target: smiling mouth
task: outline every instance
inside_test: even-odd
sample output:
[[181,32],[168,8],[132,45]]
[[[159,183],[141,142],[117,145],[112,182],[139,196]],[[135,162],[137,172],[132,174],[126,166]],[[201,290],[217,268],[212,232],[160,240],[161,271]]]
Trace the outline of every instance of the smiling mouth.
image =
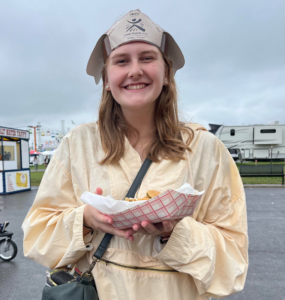
[[142,89],[148,86],[150,84],[138,84],[134,85],[127,85],[125,88],[128,90],[137,90]]

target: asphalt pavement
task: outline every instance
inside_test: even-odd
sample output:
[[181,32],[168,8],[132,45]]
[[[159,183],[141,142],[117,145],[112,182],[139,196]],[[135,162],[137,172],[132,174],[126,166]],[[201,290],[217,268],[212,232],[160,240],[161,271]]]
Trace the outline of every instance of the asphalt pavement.
[[[231,300],[266,300],[270,299],[279,300],[285,300],[285,189],[281,188],[246,188],[249,234],[249,256],[250,264],[246,284],[244,290],[240,293],[224,298]],[[6,262],[0,261],[0,300],[37,300],[41,299],[41,293],[44,286],[46,268],[24,257],[22,244],[23,236],[21,225],[31,205],[36,194],[37,190],[31,191],[10,195],[0,196],[0,205],[3,209],[0,213],[0,222],[7,220],[10,221],[9,230],[14,233],[13,239],[16,243],[18,247],[18,253],[15,259],[10,262]]]

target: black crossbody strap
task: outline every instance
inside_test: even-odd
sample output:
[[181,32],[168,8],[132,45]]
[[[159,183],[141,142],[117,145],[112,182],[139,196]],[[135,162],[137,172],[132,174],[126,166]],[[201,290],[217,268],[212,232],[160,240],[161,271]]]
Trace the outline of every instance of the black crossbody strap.
[[93,258],[99,259],[100,260],[104,254],[108,246],[113,235],[109,233],[106,233],[103,238],[100,244],[93,255]]
[[[139,171],[127,194],[126,197],[130,198],[134,198],[136,192],[140,185],[142,181],[152,162],[150,159],[146,158]],[[100,260],[104,254],[109,244],[111,239],[113,236],[112,234],[106,233],[100,244],[93,255],[93,258],[96,259]]]
[[126,197],[130,198],[134,198],[137,191],[142,182],[143,179],[150,166],[152,162],[150,159],[146,158],[139,171],[130,188],[126,196]]

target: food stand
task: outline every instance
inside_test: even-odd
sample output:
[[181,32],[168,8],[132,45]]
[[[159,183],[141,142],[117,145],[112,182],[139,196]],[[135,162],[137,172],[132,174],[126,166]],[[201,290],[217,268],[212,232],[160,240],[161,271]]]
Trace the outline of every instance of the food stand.
[[11,128],[1,127],[0,125],[0,195],[4,194],[8,194],[31,190],[30,174],[29,157],[29,140],[30,136],[29,131]]

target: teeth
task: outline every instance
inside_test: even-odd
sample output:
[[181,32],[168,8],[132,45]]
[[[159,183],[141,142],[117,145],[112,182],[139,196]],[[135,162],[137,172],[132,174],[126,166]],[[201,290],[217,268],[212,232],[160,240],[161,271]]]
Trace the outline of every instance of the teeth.
[[138,85],[129,85],[126,87],[128,90],[132,90],[141,89],[147,86],[145,85],[147,84],[140,84]]

